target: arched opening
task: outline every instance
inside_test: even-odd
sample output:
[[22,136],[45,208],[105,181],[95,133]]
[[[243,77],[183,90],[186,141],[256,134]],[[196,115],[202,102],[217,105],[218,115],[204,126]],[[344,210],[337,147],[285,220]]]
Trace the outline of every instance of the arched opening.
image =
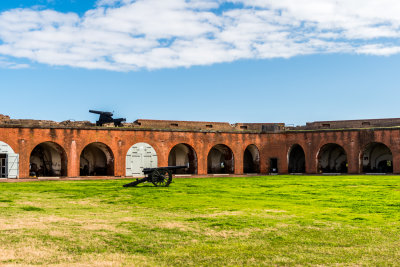
[[213,146],[209,153],[207,158],[208,174],[225,174],[234,173],[234,156],[232,151],[228,146],[221,144],[220,144]]
[[332,143],[330,143],[323,146],[320,150],[318,156],[318,171],[324,173],[347,173],[347,156],[345,150],[339,145]]
[[158,161],[157,154],[154,148],[150,145],[142,142],[143,143],[138,143],[132,146],[128,151],[126,157],[126,176],[143,176],[143,168],[154,168],[158,166]]
[[81,153],[80,158],[80,176],[114,176],[114,157],[111,149],[106,145],[97,141],[86,146]]
[[12,148],[6,143],[0,141],[0,178],[18,178],[19,174],[19,154],[16,154]]
[[289,152],[288,159],[288,169],[289,173],[304,173],[305,171],[305,154],[303,149],[300,145],[296,144],[291,147],[291,148]]
[[197,156],[195,150],[190,145],[181,143],[174,146],[171,150],[169,154],[168,161],[168,165],[171,166],[178,166],[189,165],[189,168],[185,169],[182,169],[174,170],[173,173],[178,174],[197,174]]
[[246,173],[260,173],[260,161],[259,152],[258,148],[254,145],[248,145],[244,152],[243,165],[243,172]]
[[362,157],[362,165],[364,173],[393,173],[393,157],[391,151],[385,144],[381,143],[374,142],[367,145],[363,152]]
[[65,150],[59,145],[53,142],[45,142],[36,146],[32,151],[30,155],[30,176],[43,177],[48,177],[67,176],[67,156]]

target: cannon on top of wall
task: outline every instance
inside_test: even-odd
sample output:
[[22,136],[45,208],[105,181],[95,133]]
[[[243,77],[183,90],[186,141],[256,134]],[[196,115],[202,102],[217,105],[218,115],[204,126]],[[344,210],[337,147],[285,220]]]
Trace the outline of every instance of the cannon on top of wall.
[[103,124],[112,122],[117,127],[122,126],[122,122],[126,121],[126,118],[120,118],[116,119],[112,118],[113,114],[112,112],[108,112],[92,110],[89,110],[90,113],[99,114],[99,119],[100,120],[96,121],[96,126],[103,126]]

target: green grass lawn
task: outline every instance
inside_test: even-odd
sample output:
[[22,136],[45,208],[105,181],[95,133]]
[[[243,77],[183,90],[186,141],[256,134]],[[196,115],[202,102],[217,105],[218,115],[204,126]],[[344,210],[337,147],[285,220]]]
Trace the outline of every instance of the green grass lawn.
[[157,188],[150,184],[140,185],[136,188],[123,188],[122,185],[132,180],[76,181],[57,181],[14,183],[0,183],[0,265],[38,265],[135,266],[208,265],[221,266],[234,265],[400,265],[400,176],[267,176],[262,177],[231,178],[175,179],[169,188]]

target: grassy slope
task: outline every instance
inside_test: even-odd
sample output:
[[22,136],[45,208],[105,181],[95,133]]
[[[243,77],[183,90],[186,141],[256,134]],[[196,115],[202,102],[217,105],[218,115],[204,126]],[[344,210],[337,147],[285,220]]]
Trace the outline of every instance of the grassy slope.
[[270,176],[248,178],[175,179],[169,188],[156,188],[149,184],[133,188],[121,188],[128,180],[11,183],[0,183],[0,264],[21,265],[33,264],[88,265],[220,265],[314,265],[318,264],[329,265],[396,265],[400,256],[400,176]]

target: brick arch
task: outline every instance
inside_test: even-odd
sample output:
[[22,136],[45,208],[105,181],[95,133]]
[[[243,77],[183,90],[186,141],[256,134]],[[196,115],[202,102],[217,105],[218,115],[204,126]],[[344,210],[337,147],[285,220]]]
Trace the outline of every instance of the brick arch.
[[115,172],[115,160],[116,162],[115,153],[112,148],[112,147],[103,142],[97,141],[88,143],[80,150],[79,157],[80,176],[114,176]]
[[[198,172],[198,155],[195,148],[191,145],[187,143],[176,143],[176,144],[172,146],[169,150],[168,155],[168,166],[187,165],[188,163],[189,167],[187,169],[183,169],[174,171],[174,173],[181,174],[197,174]],[[187,149],[189,151],[184,151],[180,153],[178,151],[180,147],[180,150],[185,150]],[[180,158],[178,158],[178,153],[180,154]]]
[[[393,151],[389,146],[383,142],[379,142],[373,141],[362,146],[359,152],[359,173],[393,173],[393,168],[394,162]],[[376,158],[371,163],[371,158],[374,152],[380,156]],[[386,166],[377,166],[383,162],[384,165],[386,161]],[[380,162],[376,163],[380,158]],[[366,151],[370,149],[373,151]]]
[[168,147],[167,148],[168,152],[172,150],[171,149],[177,145],[182,144],[188,145],[193,148],[196,152],[197,154],[197,151],[200,151],[200,147],[193,142],[186,140],[179,140],[177,141],[168,143]]
[[392,146],[386,143],[387,142],[377,141],[372,141],[367,143],[366,143],[361,146],[359,150],[359,153],[362,154],[369,145],[374,144],[380,144],[386,146],[393,154],[394,149],[390,147]]
[[79,152],[79,156],[85,148],[89,145],[95,143],[99,143],[104,145],[108,147],[112,153],[113,157],[116,154],[112,148],[112,145],[109,144],[103,140],[92,140],[88,141],[84,142],[86,143],[82,143],[79,145],[79,149],[77,151]]
[[225,144],[215,144],[209,149],[207,157],[207,174],[230,173],[235,173],[235,156],[233,151],[230,147]]
[[68,176],[68,156],[65,149],[62,145],[57,142],[50,140],[45,140],[47,141],[37,142],[31,145],[29,156],[29,174],[33,176]]
[[[231,149],[233,148],[232,147],[236,148],[234,145],[229,145],[223,142],[218,142],[214,143],[211,143],[204,148],[206,152],[207,155],[211,149],[216,146],[220,145],[228,147],[232,152],[235,158],[236,158],[237,154],[236,156],[235,149]],[[243,150],[243,148],[241,147],[239,147],[239,150],[240,151],[242,152]],[[238,150],[238,149],[236,149],[237,150]]]
[[256,145],[252,143],[247,145],[243,151],[243,173],[260,173],[260,151],[257,145]]
[[344,147],[336,143],[330,142],[319,147],[319,149],[316,155],[316,163],[318,173],[324,172],[331,173],[337,173],[341,172],[348,173],[348,153]]
[[297,146],[301,147],[305,154],[304,144],[303,146],[301,143],[297,142],[295,143],[290,143],[288,146],[288,148],[286,152],[287,158],[289,158],[289,155],[295,146]]
[[[301,144],[297,143],[294,143],[289,146],[289,148],[287,152],[287,158],[288,172],[291,173],[305,173],[306,171],[307,162],[306,158],[306,153],[304,148]],[[298,148],[302,150],[299,150],[294,152],[294,149]],[[297,154],[292,154],[295,153]]]

